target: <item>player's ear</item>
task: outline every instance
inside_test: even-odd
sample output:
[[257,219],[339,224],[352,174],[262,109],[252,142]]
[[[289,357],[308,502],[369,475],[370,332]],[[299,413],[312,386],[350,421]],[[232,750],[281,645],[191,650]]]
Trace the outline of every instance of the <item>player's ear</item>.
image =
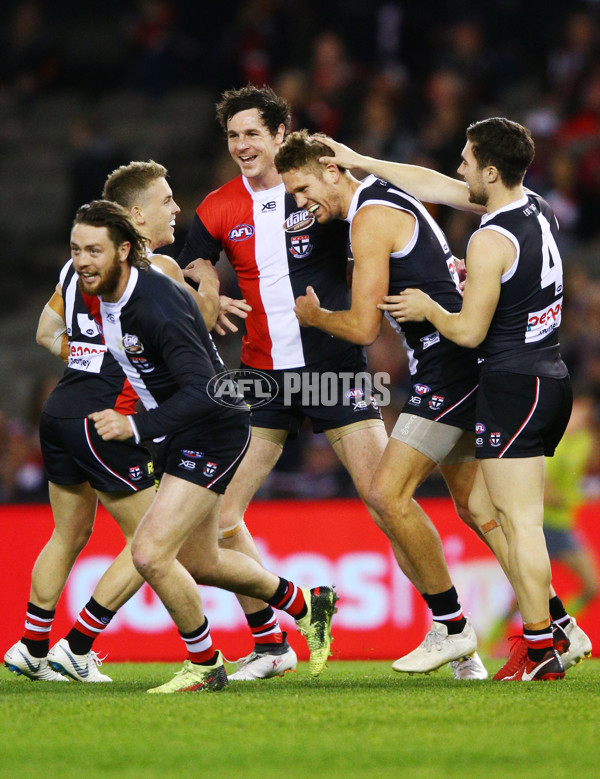
[[124,241],[118,248],[118,252],[120,261],[125,261],[129,255],[131,248],[131,243],[128,241]]
[[131,214],[135,223],[141,225],[145,223],[144,217],[142,211],[138,205],[131,207]]

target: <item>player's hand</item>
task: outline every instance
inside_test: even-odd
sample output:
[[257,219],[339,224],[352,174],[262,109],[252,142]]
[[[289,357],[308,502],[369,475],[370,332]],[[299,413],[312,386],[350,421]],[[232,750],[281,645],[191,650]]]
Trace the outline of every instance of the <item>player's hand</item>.
[[198,258],[190,263],[183,270],[184,277],[200,285],[201,285],[203,281],[210,281],[219,284],[219,278],[216,269],[210,260]]
[[377,308],[382,311],[387,311],[397,322],[418,321],[423,321],[427,318],[426,314],[431,298],[421,290],[417,289],[406,289],[399,295],[388,295],[383,298],[384,302],[377,305]]
[[238,328],[234,323],[229,320],[228,315],[232,315],[244,319],[248,317],[248,312],[252,312],[252,307],[247,303],[245,299],[233,299],[229,297],[220,295],[220,307],[217,321],[215,325],[214,330],[220,335],[226,335],[226,329],[234,333],[238,332]]
[[130,424],[128,418],[112,409],[106,409],[102,411],[89,414],[88,417],[94,422],[96,430],[104,441],[113,440],[124,441],[133,437],[133,432]]
[[320,308],[320,302],[318,297],[311,286],[306,287],[306,295],[298,297],[295,304],[294,311],[301,326],[310,326],[313,324],[312,320],[312,316],[315,311]]
[[319,158],[319,163],[326,164],[331,161],[345,168],[360,168],[363,161],[364,163],[364,157],[345,145],[340,143],[321,133],[316,133],[315,138],[330,148],[334,153],[334,157],[326,156]]

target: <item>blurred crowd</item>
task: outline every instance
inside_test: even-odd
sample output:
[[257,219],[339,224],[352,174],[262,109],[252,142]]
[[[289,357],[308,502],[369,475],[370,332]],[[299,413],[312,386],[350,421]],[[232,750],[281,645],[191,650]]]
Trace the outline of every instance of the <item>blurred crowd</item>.
[[[492,0],[482,5],[465,0],[394,0],[305,0],[300,4],[279,0],[222,0],[218,4],[155,0],[105,1],[100,19],[81,2],[26,0],[14,3],[0,32],[0,106],[30,106],[49,95],[72,89],[98,96],[126,86],[153,100],[185,86],[203,87],[216,102],[222,90],[249,82],[272,85],[292,105],[294,126],[325,132],[371,156],[425,165],[455,176],[467,123],[487,116],[505,115],[530,127],[538,150],[525,184],[549,200],[558,218],[565,275],[565,305],[561,334],[562,350],[578,392],[590,394],[595,402],[594,436],[600,407],[600,283],[597,258],[600,251],[600,22],[600,1]],[[259,497],[322,497],[353,494],[353,488],[324,438],[304,431],[298,440],[288,443],[280,463],[263,488]],[[38,409],[52,379],[45,376],[32,394],[31,410],[17,420],[0,413],[0,501],[38,499],[45,494],[36,436]],[[64,117],[73,123],[70,208],[98,195],[106,173],[130,158],[115,138],[87,117]],[[236,174],[215,122],[198,143],[197,155],[211,162],[200,188],[180,170],[170,183],[182,208],[176,243],[168,252],[177,255],[195,207],[205,194]],[[401,342],[385,322],[379,339],[369,350],[370,369],[391,374],[392,404],[383,409],[389,429],[411,386]],[[477,220],[471,215],[434,207],[455,254],[462,257]],[[232,338],[218,344],[230,366],[239,359],[239,342]],[[223,291],[235,296],[235,279],[222,267]],[[431,493],[444,489],[434,477],[425,488]],[[66,235],[71,210],[59,228]],[[596,465],[590,464],[592,490]]]

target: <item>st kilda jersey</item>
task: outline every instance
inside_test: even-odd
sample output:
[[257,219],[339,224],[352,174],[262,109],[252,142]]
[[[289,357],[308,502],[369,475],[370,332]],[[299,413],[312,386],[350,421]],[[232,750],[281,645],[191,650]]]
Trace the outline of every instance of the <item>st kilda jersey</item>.
[[79,288],[77,274],[70,259],[62,268],[59,281],[63,297],[69,349],[68,363],[63,376],[45,403],[43,410],[49,415],[60,418],[84,418],[90,413],[112,407],[121,414],[132,414],[138,398],[119,365],[108,351],[104,342],[99,325],[93,314],[99,317],[99,299],[82,294]]
[[[459,281],[453,256],[450,250],[444,233],[420,201],[385,181],[370,175],[364,179],[354,194],[349,209],[347,219],[350,223],[360,208],[367,205],[379,205],[404,211],[413,215],[416,221],[414,233],[407,246],[401,251],[390,254],[388,295],[396,295],[408,288],[420,288],[450,313],[460,311],[462,304],[462,297],[458,287]],[[477,383],[478,372],[476,351],[466,349],[445,338],[428,322],[409,322],[398,324],[394,318],[385,313],[393,328],[403,337],[408,356],[411,375],[421,384],[440,387],[472,379],[473,388]]]
[[569,373],[560,356],[558,335],[561,319],[563,299],[563,280],[562,263],[556,240],[558,229],[556,218],[548,203],[539,196],[530,192],[523,198],[481,218],[480,229],[499,231],[515,245],[516,259],[511,268],[502,276],[500,297],[486,337],[479,348],[483,359],[482,371],[496,370],[548,377],[563,378]]
[[120,300],[113,303],[100,300],[100,312],[105,343],[127,376],[146,410],[135,415],[135,424],[141,440],[153,439],[199,423],[216,424],[220,420],[238,413],[248,413],[248,408],[241,398],[231,399],[229,405],[218,404],[206,390],[210,380],[225,369],[194,300],[186,289],[151,267],[142,269],[132,267],[126,289]]
[[348,225],[338,221],[321,225],[304,209],[298,209],[292,196],[286,193],[283,183],[266,191],[254,192],[244,177],[240,176],[209,194],[198,207],[184,247],[179,257],[181,267],[198,258],[209,259],[216,264],[222,249],[236,272],[242,295],[253,308],[245,322],[247,330],[242,342],[241,360],[244,364],[257,369],[289,369],[307,366],[331,366],[352,358],[364,362],[364,350],[360,347],[335,338],[315,328],[300,327],[294,312],[295,298],[306,293],[306,286],[313,286],[324,308],[341,310],[350,308],[350,299],[346,276],[348,240]]

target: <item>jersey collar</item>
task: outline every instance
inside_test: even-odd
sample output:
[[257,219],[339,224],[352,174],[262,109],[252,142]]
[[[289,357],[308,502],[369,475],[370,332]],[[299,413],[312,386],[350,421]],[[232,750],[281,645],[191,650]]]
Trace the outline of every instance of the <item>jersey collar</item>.
[[514,201],[500,208],[493,212],[489,213],[483,215],[481,219],[481,225],[485,224],[490,220],[494,218],[499,214],[522,207],[527,205],[529,201],[527,195],[524,195],[524,197],[516,201]]
[[350,203],[347,216],[345,218],[345,222],[351,223],[358,209],[358,202],[360,194],[363,189],[373,184],[378,178],[372,174],[369,174],[360,184],[354,193]]
[[131,297],[137,283],[139,274],[138,268],[132,265],[128,282],[123,294],[119,300],[115,302],[109,302],[102,300],[102,305],[108,310],[120,310],[125,306]]

